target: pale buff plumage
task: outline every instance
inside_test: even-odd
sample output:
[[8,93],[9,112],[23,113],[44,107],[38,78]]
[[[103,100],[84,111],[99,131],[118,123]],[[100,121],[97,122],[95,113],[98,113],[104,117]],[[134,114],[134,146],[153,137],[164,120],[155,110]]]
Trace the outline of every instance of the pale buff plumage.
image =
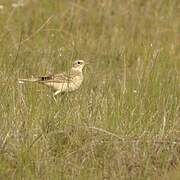
[[73,65],[69,73],[62,73],[54,75],[51,75],[34,78],[23,79],[19,79],[19,83],[28,82],[35,82],[43,84],[55,90],[54,96],[55,95],[65,92],[70,92],[78,89],[81,85],[83,81],[83,69],[85,65],[85,62],[82,60],[76,60],[73,64]]

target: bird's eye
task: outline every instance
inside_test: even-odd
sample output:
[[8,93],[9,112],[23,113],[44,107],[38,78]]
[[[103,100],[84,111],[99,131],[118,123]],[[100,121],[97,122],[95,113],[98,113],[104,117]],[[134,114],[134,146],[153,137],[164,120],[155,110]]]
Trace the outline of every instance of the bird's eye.
[[79,62],[78,60],[78,64],[81,64],[80,60]]

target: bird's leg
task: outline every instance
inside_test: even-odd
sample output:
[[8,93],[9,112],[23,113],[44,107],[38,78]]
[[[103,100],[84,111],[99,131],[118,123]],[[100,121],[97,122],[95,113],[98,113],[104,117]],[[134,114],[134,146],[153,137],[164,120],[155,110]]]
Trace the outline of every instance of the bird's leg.
[[57,95],[62,92],[59,90],[58,90],[52,95],[55,96]]
[[57,102],[57,100],[55,96],[54,95],[53,93],[53,99],[55,102],[56,104]]
[[53,92],[53,98],[56,103],[57,101],[56,96],[61,92],[57,90],[54,94]]

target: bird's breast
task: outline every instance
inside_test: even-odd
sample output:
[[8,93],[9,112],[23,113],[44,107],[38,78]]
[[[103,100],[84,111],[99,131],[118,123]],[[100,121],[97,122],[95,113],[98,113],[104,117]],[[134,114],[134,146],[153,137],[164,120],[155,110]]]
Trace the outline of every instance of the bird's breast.
[[63,92],[68,92],[73,91],[79,88],[82,83],[83,79],[84,78],[78,77],[80,78],[76,77],[78,78],[74,78],[69,82],[62,83],[58,82],[48,82],[44,84],[54,89],[55,90],[57,90]]

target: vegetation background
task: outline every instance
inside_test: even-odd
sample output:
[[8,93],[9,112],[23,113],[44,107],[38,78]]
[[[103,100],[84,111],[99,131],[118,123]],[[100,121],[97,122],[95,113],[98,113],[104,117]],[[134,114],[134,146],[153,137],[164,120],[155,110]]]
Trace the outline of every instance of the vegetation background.
[[[179,0],[99,0],[43,0],[24,0],[18,1],[0,0],[0,92],[0,179],[132,179],[180,179],[180,106],[179,102],[180,76],[180,4]],[[91,63],[84,71],[84,83],[78,91],[58,97],[57,102],[53,102],[51,90],[41,85],[29,84],[24,85],[18,84],[18,78],[24,78],[33,75],[42,75],[52,72],[56,73],[69,69],[74,59],[83,59]]]

